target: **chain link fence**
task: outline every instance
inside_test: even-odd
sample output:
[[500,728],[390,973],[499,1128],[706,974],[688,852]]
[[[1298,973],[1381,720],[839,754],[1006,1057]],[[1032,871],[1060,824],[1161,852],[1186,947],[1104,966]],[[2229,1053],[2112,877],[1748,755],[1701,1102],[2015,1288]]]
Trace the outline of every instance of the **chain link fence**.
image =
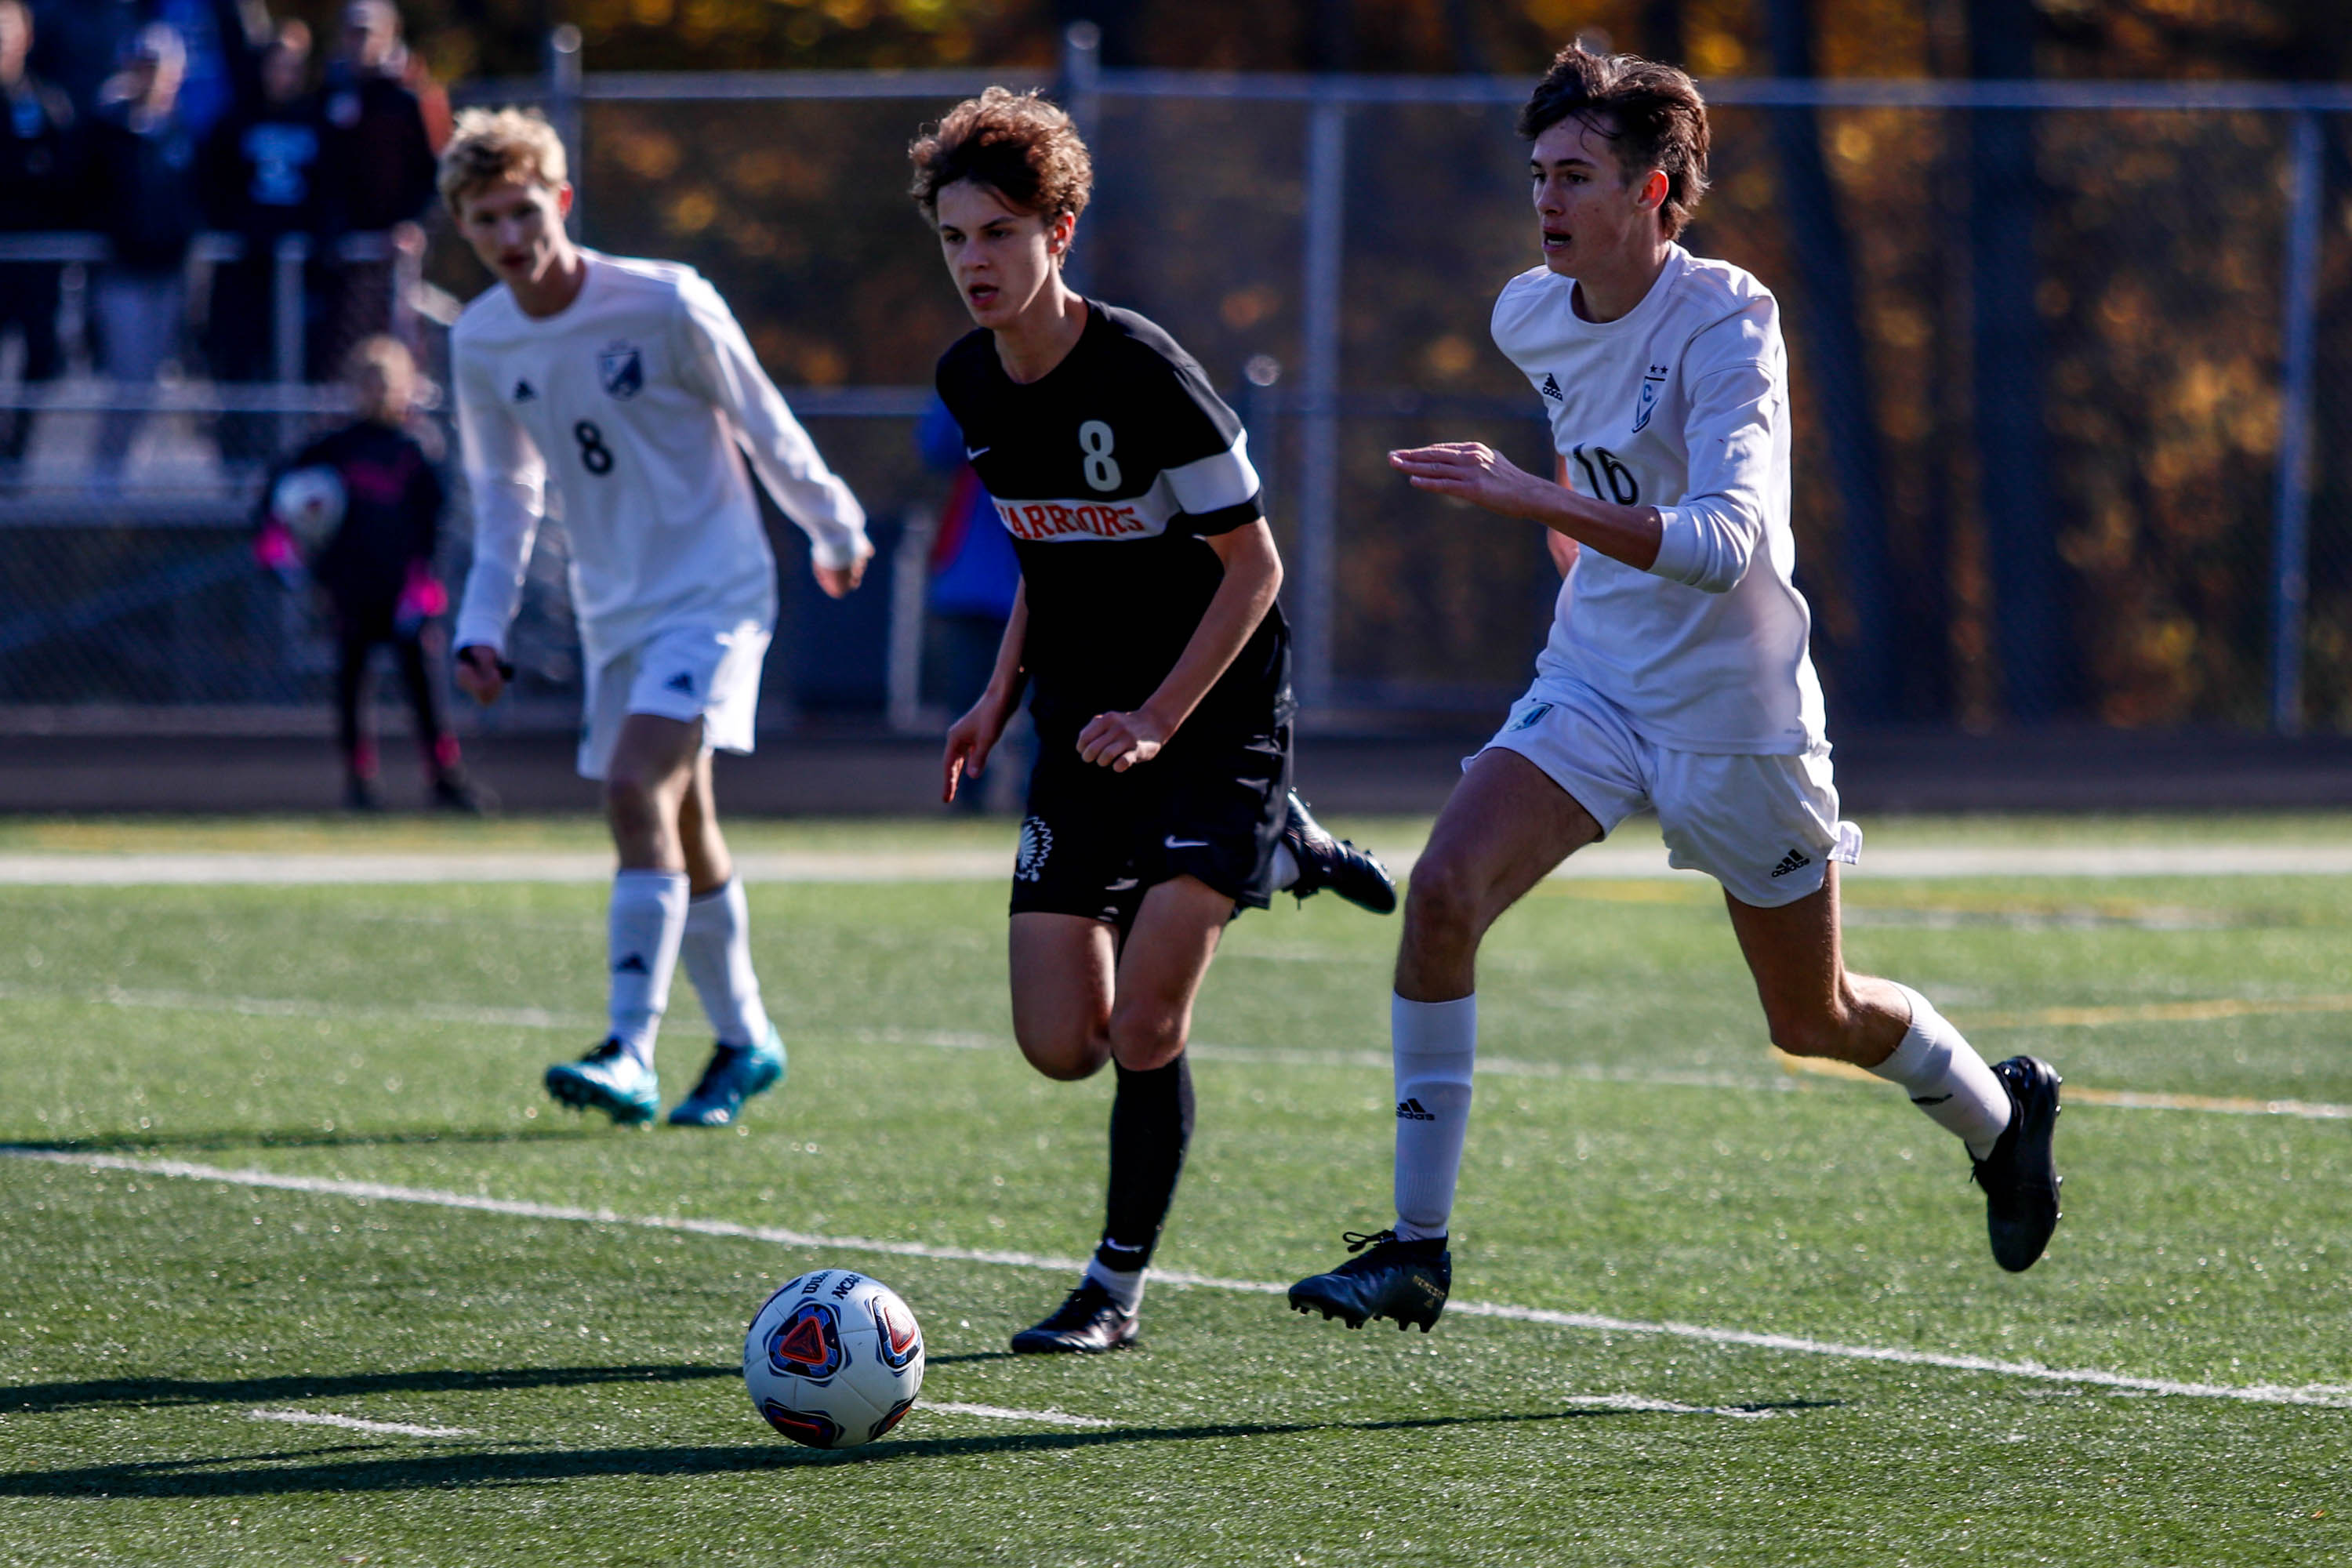
[[[2352,730],[2352,97],[2221,85],[1714,82],[1715,185],[1686,243],[1754,270],[1782,300],[1796,400],[1798,552],[1834,721],[1978,726],[2018,720]],[[1494,293],[1534,258],[1514,113],[1525,83],[1435,79],[1249,79],[1096,70],[1076,55],[1061,86],[1095,146],[1098,184],[1073,263],[1084,289],[1156,318],[1192,351],[1246,419],[1287,562],[1304,693],[1325,722],[1381,726],[1433,713],[1484,718],[1524,682],[1557,584],[1538,531],[1416,494],[1390,478],[1384,451],[1429,438],[1484,438],[1531,468],[1551,468],[1542,408],[1486,334]],[[874,586],[840,606],[814,595],[797,531],[772,518],[786,591],[768,712],[921,715],[908,669],[924,531],[948,484],[917,461],[913,434],[937,353],[969,327],[904,188],[908,138],[986,78],[971,75],[566,78],[479,85],[475,101],[547,101],[578,141],[583,237],[604,250],[686,259],[715,280],[825,453],[868,504],[884,550]],[[219,447],[233,391],[287,443],[331,408],[314,387],[209,385],[194,371],[170,384],[112,491],[91,468],[101,388],[86,379],[23,388],[8,402],[42,405],[15,491],[0,499],[0,710],[286,711],[324,698],[324,654],[306,609],[255,573],[242,552],[257,468]],[[518,647],[539,717],[569,722],[578,675],[555,528],[541,549]],[[445,233],[424,270],[453,296],[479,287],[478,270]],[[461,502],[447,570],[463,569]]]

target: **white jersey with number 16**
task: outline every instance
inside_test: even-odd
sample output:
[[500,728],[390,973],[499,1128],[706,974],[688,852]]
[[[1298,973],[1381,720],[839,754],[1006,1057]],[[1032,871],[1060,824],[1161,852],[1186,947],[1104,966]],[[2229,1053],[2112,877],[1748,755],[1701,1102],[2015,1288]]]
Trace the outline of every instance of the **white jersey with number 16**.
[[1672,247],[1663,273],[1634,310],[1610,322],[1588,321],[1573,307],[1574,281],[1538,268],[1510,280],[1496,301],[1493,336],[1543,398],[1571,489],[1606,501],[1659,508],[1664,529],[1656,562],[1645,572],[1584,549],[1562,590],[1538,676],[1580,680],[1625,710],[1649,742],[1675,751],[1723,754],[1801,754],[1823,744],[1822,697],[1808,653],[1810,610],[1791,581],[1790,436],[1785,354],[1774,298],[1744,270]]
[[583,290],[568,308],[547,319],[526,316],[505,286],[494,286],[468,306],[452,335],[453,382],[475,520],[474,560],[454,634],[456,645],[503,648],[551,479],[559,491],[571,550],[571,585],[584,653],[596,665],[669,628],[773,624],[776,569],[738,447],[784,510],[812,538],[819,564],[846,567],[863,547],[864,513],[845,485],[830,471],[756,359],[738,323],[714,289],[689,267],[589,254]]

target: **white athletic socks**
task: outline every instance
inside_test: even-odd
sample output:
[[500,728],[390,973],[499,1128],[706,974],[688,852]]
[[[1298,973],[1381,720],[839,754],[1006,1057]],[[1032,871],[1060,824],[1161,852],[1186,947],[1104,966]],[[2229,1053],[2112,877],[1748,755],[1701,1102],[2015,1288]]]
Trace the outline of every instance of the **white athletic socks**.
[[1089,1259],[1081,1278],[1098,1283],[1122,1312],[1132,1315],[1139,1310],[1144,1289],[1146,1269],[1141,1268],[1127,1271],[1111,1268],[1100,1261],[1099,1258]]
[[2011,1100],[2000,1080],[1957,1029],[1919,992],[1897,984],[1911,1007],[1911,1024],[1892,1056],[1868,1071],[1899,1086],[1931,1120],[1962,1139],[1974,1159],[1985,1159],[2011,1118]]
[[611,1033],[635,1058],[651,1067],[655,1040],[678,956],[688,916],[688,879],[683,873],[623,869],[614,876],[609,912],[610,992],[609,1005]]
[[1275,890],[1287,890],[1298,881],[1302,871],[1287,844],[1276,844],[1272,859],[1272,884]]
[[1453,1001],[1424,1004],[1392,995],[1392,1057],[1397,1110],[1394,1174],[1397,1236],[1409,1241],[1445,1237],[1462,1159],[1471,1099],[1476,1029],[1475,994]]
[[751,961],[748,940],[748,903],[740,878],[732,878],[719,889],[690,899],[687,905],[680,956],[720,1043],[738,1047],[754,1047],[765,1040],[769,1028]]

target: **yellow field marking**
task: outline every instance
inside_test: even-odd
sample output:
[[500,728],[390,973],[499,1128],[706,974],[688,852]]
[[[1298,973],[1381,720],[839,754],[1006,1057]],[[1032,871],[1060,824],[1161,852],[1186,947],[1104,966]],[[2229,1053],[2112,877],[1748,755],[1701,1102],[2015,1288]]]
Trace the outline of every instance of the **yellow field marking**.
[[[2126,1109],[2168,1110],[2247,1115],[2277,1115],[2315,1120],[2352,1120],[2352,1106],[2287,1100],[2264,1100],[2102,1089],[2069,1083],[2063,1089],[2064,1102]],[[1772,1057],[1785,1072],[1874,1084],[1884,1082],[1864,1069],[1843,1061],[1791,1056],[1774,1047]]]
[[1969,1014],[1972,1026],[1990,1028],[2070,1026],[2095,1027],[2135,1023],[2200,1022],[2248,1016],[2352,1012],[2352,994],[2325,994],[2309,996],[2263,999],[2221,998],[2108,1006],[2058,1007],[2011,1013]]

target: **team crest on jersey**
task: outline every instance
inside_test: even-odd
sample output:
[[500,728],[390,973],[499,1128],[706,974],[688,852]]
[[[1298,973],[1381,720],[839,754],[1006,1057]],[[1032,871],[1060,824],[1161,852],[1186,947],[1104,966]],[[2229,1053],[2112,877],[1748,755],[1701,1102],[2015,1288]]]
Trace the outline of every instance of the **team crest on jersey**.
[[600,353],[598,362],[601,380],[605,391],[614,398],[625,400],[634,397],[644,386],[644,374],[641,353],[637,347],[623,341],[610,344]]
[[1636,433],[1644,429],[1653,415],[1668,372],[1667,367],[1653,363],[1648,365],[1639,394],[1636,415],[1632,429]]

